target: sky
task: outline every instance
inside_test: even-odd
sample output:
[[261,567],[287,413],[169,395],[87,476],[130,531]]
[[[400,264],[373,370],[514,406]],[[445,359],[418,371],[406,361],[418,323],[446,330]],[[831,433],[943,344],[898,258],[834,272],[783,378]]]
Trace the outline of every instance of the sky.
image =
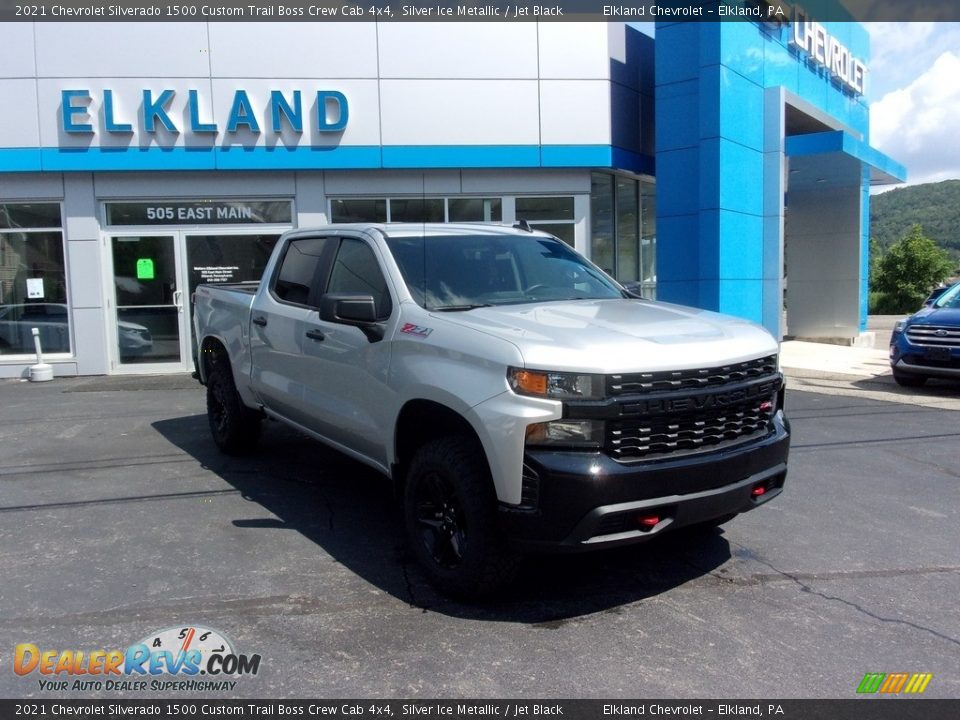
[[[908,173],[908,185],[960,178],[960,23],[863,23],[871,37],[871,58],[868,66],[867,95],[870,101],[870,144],[905,166]],[[636,23],[637,28],[650,35],[654,35],[652,23]]]
[[870,100],[871,144],[907,167],[909,185],[951,179],[960,179],[960,42],[960,23],[865,23],[871,38],[871,59],[869,65],[868,96]]

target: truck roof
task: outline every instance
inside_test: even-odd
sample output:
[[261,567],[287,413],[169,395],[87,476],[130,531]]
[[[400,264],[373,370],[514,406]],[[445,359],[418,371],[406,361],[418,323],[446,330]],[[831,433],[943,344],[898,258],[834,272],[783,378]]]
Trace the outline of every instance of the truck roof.
[[337,229],[352,230],[360,232],[375,230],[387,237],[421,237],[426,235],[435,236],[460,236],[466,234],[474,236],[483,235],[521,235],[528,236],[532,234],[545,237],[550,235],[540,230],[522,228],[518,225],[512,225],[504,223],[454,223],[430,222],[428,223],[354,223],[334,224],[312,228],[301,228],[294,232],[328,231]]

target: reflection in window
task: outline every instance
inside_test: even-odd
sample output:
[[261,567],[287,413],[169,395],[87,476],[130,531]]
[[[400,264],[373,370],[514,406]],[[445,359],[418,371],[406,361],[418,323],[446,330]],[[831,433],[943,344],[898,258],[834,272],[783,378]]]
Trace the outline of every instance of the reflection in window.
[[331,201],[331,218],[334,223],[381,222],[387,222],[387,205],[385,199],[336,199]]
[[655,186],[652,182],[604,173],[593,173],[591,179],[591,259],[620,282],[637,284],[630,288],[651,299],[655,297],[656,287],[655,257],[656,253],[656,215]]
[[34,353],[32,328],[38,329],[43,351],[53,353],[70,353],[70,329],[63,241],[59,203],[16,203],[0,205],[0,355],[21,355]]
[[389,198],[363,198],[333,199],[330,203],[330,220],[335,223],[380,222],[502,222],[502,198],[426,198],[422,197],[404,198]]
[[541,230],[554,235],[573,247],[575,243],[575,222],[574,199],[571,195],[564,197],[517,197],[515,207],[517,220],[526,220],[532,228]]
[[450,198],[448,202],[448,218],[450,222],[500,222],[502,218],[502,202],[500,198]]
[[281,300],[300,305],[307,305],[324,249],[330,238],[306,238],[291,242],[286,250],[275,286],[275,293]]
[[390,314],[392,306],[385,279],[380,270],[379,265],[370,247],[360,240],[345,238],[342,242],[335,260],[327,291],[332,294],[360,294],[373,296],[377,311],[377,319],[386,319]]

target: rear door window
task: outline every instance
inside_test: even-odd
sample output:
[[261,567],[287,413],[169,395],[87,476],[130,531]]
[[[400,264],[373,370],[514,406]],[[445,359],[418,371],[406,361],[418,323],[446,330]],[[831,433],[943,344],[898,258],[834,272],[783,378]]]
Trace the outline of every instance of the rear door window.
[[282,259],[273,289],[274,296],[283,302],[305,306],[316,306],[315,288],[321,287],[326,277],[333,251],[336,247],[336,238],[326,237],[297,238],[290,242]]

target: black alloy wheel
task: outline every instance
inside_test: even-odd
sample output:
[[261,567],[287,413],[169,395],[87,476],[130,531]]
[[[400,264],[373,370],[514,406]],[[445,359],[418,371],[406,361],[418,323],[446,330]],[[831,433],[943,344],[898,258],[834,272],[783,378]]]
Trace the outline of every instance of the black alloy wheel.
[[462,563],[468,540],[466,520],[462,505],[452,485],[436,472],[428,472],[417,485],[415,498],[416,512],[416,521],[419,527],[420,538],[427,551],[436,563],[443,568],[455,568]]

